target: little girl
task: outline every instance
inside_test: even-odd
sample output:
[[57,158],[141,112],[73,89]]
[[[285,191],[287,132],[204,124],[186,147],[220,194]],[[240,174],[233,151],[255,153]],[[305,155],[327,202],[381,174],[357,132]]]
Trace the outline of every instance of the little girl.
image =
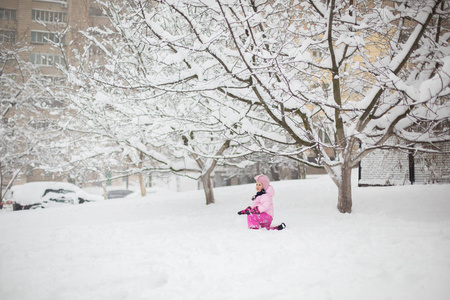
[[259,175],[255,177],[256,183],[256,195],[252,197],[253,202],[251,206],[249,206],[245,209],[238,212],[238,215],[247,214],[247,220],[249,229],[254,229],[265,228],[269,230],[283,230],[287,226],[283,223],[280,225],[273,227],[270,226],[273,219],[274,213],[273,201],[272,199],[275,193],[273,188],[270,184],[269,178],[265,175]]

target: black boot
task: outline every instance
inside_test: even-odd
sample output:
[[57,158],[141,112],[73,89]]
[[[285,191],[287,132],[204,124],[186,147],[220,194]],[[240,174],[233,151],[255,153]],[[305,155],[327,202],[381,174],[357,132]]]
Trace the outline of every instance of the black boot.
[[285,223],[281,223],[278,227],[277,225],[277,230],[282,230],[286,228],[286,227]]

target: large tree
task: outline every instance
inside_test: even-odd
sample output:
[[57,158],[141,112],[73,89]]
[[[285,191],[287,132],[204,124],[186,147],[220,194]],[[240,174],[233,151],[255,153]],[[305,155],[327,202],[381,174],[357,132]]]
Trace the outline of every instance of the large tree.
[[[73,132],[84,133],[93,135],[117,145],[134,166],[128,174],[138,173],[169,172],[200,180],[205,192],[206,204],[215,203],[212,178],[217,165],[225,165],[235,167],[244,167],[251,162],[246,161],[245,156],[252,153],[252,149],[240,146],[248,144],[250,140],[248,136],[238,135],[221,121],[222,116],[235,108],[224,108],[211,96],[189,92],[182,94],[149,86],[147,78],[155,77],[154,71],[157,67],[159,53],[154,57],[151,48],[141,41],[148,37],[148,28],[140,26],[123,27],[125,23],[132,22],[134,16],[123,13],[131,2],[117,1],[103,3],[104,12],[110,21],[108,28],[92,27],[82,33],[85,39],[83,47],[74,50],[72,58],[66,57],[67,67],[65,71],[72,87],[69,96],[72,110],[68,117],[72,120],[64,127]],[[77,119],[70,117],[75,112]],[[173,55],[173,49],[169,49],[169,54]]]
[[[142,195],[146,195],[142,175],[157,172],[169,172],[179,175],[201,180],[205,192],[206,204],[215,203],[211,176],[217,165],[242,166],[242,157],[250,151],[241,149],[225,132],[230,131],[208,113],[204,107],[187,100],[181,104],[175,99],[168,99],[163,95],[150,95],[144,90],[137,89],[127,93],[123,87],[115,87],[105,82],[105,78],[91,77],[91,73],[76,73],[78,85],[83,82],[70,96],[71,108],[66,120],[61,121],[66,132],[71,133],[67,140],[77,142],[72,153],[71,165],[78,165],[85,169],[86,161],[91,168],[96,167],[101,172],[103,161],[109,160],[108,168],[119,176],[140,175]],[[91,83],[96,83],[96,89],[103,89],[95,94],[89,87]],[[115,169],[114,165],[121,167],[128,165],[126,170]]]
[[[284,0],[277,1],[245,0],[210,1],[182,0],[147,1],[143,0],[115,1],[99,1],[114,27],[114,45],[107,31],[96,31],[100,39],[91,35],[91,40],[108,55],[116,58],[113,64],[108,64],[109,78],[103,82],[133,90],[150,90],[157,93],[176,95],[185,108],[194,99],[197,104],[209,107],[211,115],[227,129],[221,133],[230,140],[247,137],[255,143],[249,149],[284,156],[313,165],[324,167],[338,187],[338,210],[348,214],[352,211],[351,172],[363,157],[375,149],[389,147],[407,148],[416,143],[439,141],[448,141],[448,100],[450,76],[449,31],[448,23],[449,3],[443,0],[397,1],[312,0],[306,1]],[[398,137],[407,143],[393,144],[391,137]],[[305,153],[317,157],[314,162],[304,159]]]

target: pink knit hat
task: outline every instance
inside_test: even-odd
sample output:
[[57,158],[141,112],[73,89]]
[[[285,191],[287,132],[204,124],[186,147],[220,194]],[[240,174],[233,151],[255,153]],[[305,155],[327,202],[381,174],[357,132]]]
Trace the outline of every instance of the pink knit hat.
[[267,189],[270,185],[270,181],[268,177],[266,175],[260,174],[262,175],[258,175],[253,178],[258,182],[258,181],[262,183],[263,187],[264,190],[268,190]]

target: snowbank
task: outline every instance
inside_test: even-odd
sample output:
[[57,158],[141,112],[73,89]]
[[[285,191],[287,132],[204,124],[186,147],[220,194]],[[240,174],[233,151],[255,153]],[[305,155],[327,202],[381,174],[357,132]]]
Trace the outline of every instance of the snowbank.
[[154,192],[145,198],[116,199],[83,205],[40,210],[0,213],[0,299],[196,299],[327,299],[340,300],[422,299],[445,300],[450,294],[450,203],[449,197],[450,185],[431,185],[373,188],[353,188],[354,212],[350,215],[342,215],[336,209],[337,190],[326,175],[306,180],[275,182],[275,223],[285,222],[288,227],[285,231],[247,230],[245,216],[238,216],[237,211],[249,205],[254,185],[215,188],[217,204],[206,206],[202,190],[179,193]]

